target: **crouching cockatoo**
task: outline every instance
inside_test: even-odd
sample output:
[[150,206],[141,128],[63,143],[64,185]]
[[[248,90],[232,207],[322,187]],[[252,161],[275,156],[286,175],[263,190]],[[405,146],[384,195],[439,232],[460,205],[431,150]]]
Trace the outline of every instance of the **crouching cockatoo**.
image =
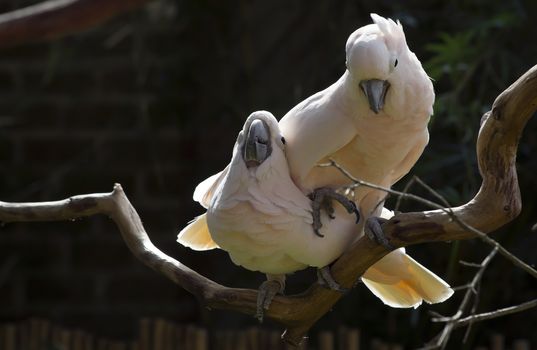
[[[346,70],[339,80],[326,89],[304,100],[288,112],[280,121],[280,127],[287,140],[287,156],[292,178],[297,185],[307,194],[339,188],[353,182],[334,167],[318,167],[318,164],[333,160],[356,178],[385,187],[390,187],[410,170],[424,150],[429,138],[427,124],[433,112],[434,92],[432,84],[416,56],[408,48],[401,24],[371,13],[373,23],[360,28],[351,34],[346,43]],[[368,224],[377,237],[382,235],[379,223],[372,220],[380,215],[386,193],[366,186],[358,186],[351,197],[356,204],[362,217],[361,225]]]
[[[360,235],[359,227],[347,209],[337,203],[333,208],[334,219],[330,219],[324,211],[319,214],[325,223],[319,230],[322,236],[316,234],[312,225],[312,201],[295,184],[291,178],[285,153],[286,143],[276,119],[269,112],[261,111],[250,115],[238,137],[234,148],[231,162],[225,170],[201,183],[195,190],[194,198],[207,208],[207,213],[198,217],[179,233],[177,242],[196,250],[206,250],[218,247],[228,252],[233,262],[250,270],[266,273],[268,279],[260,288],[257,307],[257,317],[262,319],[263,309],[267,309],[274,295],[284,290],[286,274],[312,266],[322,270],[340,256]],[[441,302],[450,296],[453,292],[446,283],[408,256],[401,249],[390,253],[367,270],[362,279],[367,287],[386,304],[395,307],[417,307],[424,300],[430,303]]]

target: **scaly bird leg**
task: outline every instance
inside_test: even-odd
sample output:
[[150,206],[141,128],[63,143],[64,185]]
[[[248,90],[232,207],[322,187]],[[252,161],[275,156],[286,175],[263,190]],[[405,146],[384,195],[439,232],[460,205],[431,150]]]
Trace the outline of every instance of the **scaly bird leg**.
[[381,225],[389,220],[383,218],[377,217],[371,217],[366,220],[364,228],[365,233],[369,239],[381,245],[390,251],[395,249],[386,238],[382,229]]
[[342,287],[338,282],[337,283],[331,274],[329,265],[328,265],[321,268],[318,268],[317,271],[318,283],[322,286],[326,288],[330,289],[343,293],[347,293],[350,289]]
[[325,210],[330,219],[334,219],[334,209],[332,204],[332,200],[336,200],[338,202],[346,209],[348,213],[354,213],[356,216],[356,222],[358,223],[360,219],[360,214],[354,202],[343,195],[328,187],[322,187],[314,190],[309,196],[312,201],[312,208],[313,224],[312,224],[315,234],[320,237],[325,237],[319,231],[322,226],[320,215],[321,208]]
[[285,275],[275,275],[267,274],[267,280],[262,283],[258,290],[257,305],[255,317],[259,320],[260,324],[263,320],[264,316],[264,310],[268,310],[271,303],[275,295],[279,293],[282,294],[285,288]]

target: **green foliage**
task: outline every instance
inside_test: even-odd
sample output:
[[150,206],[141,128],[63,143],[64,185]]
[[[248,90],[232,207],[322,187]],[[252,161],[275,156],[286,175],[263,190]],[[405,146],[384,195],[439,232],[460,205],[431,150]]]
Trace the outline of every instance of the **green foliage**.
[[533,65],[537,50],[531,46],[534,41],[528,27],[528,20],[536,5],[532,2],[483,2],[479,0],[467,0],[443,5],[433,18],[423,18],[421,28],[418,23],[418,33],[432,29],[434,40],[424,40],[424,66],[427,72],[434,81],[436,96],[434,115],[431,122],[431,143],[422,161],[416,170],[421,174],[436,174],[427,180],[456,204],[467,200],[477,191],[480,181],[475,162],[475,144],[481,116],[490,109],[495,97],[515,80],[517,76]]
[[491,16],[473,22],[472,26],[453,32],[441,32],[438,36],[438,40],[426,46],[426,50],[433,55],[424,65],[430,76],[434,79],[439,90],[435,105],[435,119],[440,119],[444,127],[455,128],[457,140],[467,143],[473,140],[477,127],[476,118],[489,109],[494,96],[509,84],[509,80],[513,75],[513,68],[517,66],[519,62],[512,53],[504,49],[507,45],[506,41],[512,39],[511,33],[523,19],[517,14],[510,11],[501,10]]

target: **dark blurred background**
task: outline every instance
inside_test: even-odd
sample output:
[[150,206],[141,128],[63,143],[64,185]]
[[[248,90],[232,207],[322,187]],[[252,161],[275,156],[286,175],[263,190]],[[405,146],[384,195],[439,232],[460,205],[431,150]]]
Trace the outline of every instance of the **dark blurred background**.
[[[528,0],[397,1],[393,0],[335,1],[230,1],[204,0],[186,1],[158,0],[89,31],[47,43],[20,46],[0,53],[0,199],[6,201],[39,201],[59,199],[76,194],[111,191],[113,183],[120,182],[142,218],[152,240],[166,253],[219,283],[235,287],[257,288],[264,276],[235,267],[223,251],[195,252],[175,244],[176,234],[190,219],[204,211],[190,198],[197,183],[226,166],[238,131],[251,111],[262,109],[270,110],[279,118],[302,99],[332,84],[344,71],[344,46],[349,33],[370,22],[371,11],[403,22],[408,42],[434,80],[437,97],[434,115],[430,124],[431,143],[412,172],[443,194],[455,206],[473,197],[480,184],[474,148],[481,115],[489,109],[495,97],[537,61],[537,1]],[[239,328],[257,323],[252,317],[202,309],[190,294],[140,263],[131,255],[111,221],[103,217],[93,217],[73,222],[9,224],[0,228],[0,323],[37,316],[113,338],[134,337],[140,317],[162,317],[179,322],[198,324],[211,329]],[[455,312],[463,292],[459,292],[445,304],[403,310],[387,308],[363,286],[358,286],[315,326],[311,333],[344,325],[361,328],[363,339],[377,337],[415,348],[433,337],[440,328],[429,321],[430,309],[447,315]],[[537,221],[537,156],[536,120],[527,125],[519,148],[518,165],[523,204],[521,216],[492,236],[529,264],[537,263],[537,234],[530,229]],[[455,286],[467,283],[476,271],[457,262],[461,260],[480,262],[490,249],[478,240],[409,247],[411,255]],[[477,311],[486,311],[530,300],[536,296],[537,282],[498,255],[485,275]],[[526,337],[537,347],[537,311],[532,311],[474,325],[468,348],[486,343],[491,333],[501,333],[510,339]],[[307,271],[288,278],[288,292],[302,291],[314,280],[314,272]],[[1,0],[0,12],[10,11],[39,1]],[[457,330],[449,346],[459,350],[463,331]],[[404,210],[424,209],[412,203],[404,203]],[[396,186],[402,189],[409,175]],[[428,195],[416,188],[414,193]]]

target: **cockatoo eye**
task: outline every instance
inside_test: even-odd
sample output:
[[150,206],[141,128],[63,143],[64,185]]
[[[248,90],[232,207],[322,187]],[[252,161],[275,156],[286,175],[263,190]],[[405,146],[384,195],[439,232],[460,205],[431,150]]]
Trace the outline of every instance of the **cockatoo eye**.
[[399,60],[395,59],[394,64],[394,68],[397,67],[398,63],[398,61]]
[[283,145],[284,144],[285,146],[286,142],[286,141],[284,137],[281,137],[281,141]]

